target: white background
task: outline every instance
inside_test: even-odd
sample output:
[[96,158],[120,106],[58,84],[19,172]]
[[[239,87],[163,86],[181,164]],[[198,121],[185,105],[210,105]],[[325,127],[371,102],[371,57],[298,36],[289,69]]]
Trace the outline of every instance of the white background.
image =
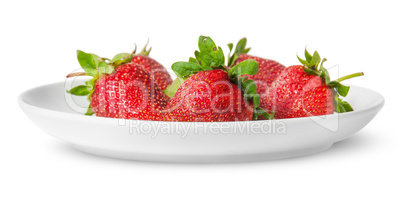
[[[38,1],[4,1],[0,2],[1,94],[0,155],[2,159],[0,165],[0,197],[135,197],[267,197],[401,197],[401,169],[402,133],[400,127],[400,88],[402,32],[401,27],[402,13],[398,1],[333,1],[329,4],[322,1],[278,1],[274,3],[251,1],[163,1],[159,2],[143,1]],[[64,80],[65,75],[78,68],[74,50],[78,49],[109,57],[120,52],[130,52],[135,44],[142,47],[149,37],[152,48],[151,56],[169,68],[174,61],[185,60],[192,55],[197,45],[197,39],[200,34],[210,36],[227,52],[226,44],[246,36],[252,49],[251,54],[274,59],[286,65],[297,64],[296,53],[302,54],[305,46],[312,51],[317,50],[328,59],[327,66],[339,64],[341,76],[363,70],[366,76],[348,81],[349,84],[367,87],[377,91],[384,95],[386,103],[383,109],[372,122],[352,138],[336,144],[328,151],[313,155],[283,160],[253,163],[198,165],[151,163],[109,159],[81,153],[70,148],[68,144],[47,135],[40,130],[23,114],[17,103],[18,94],[32,87]]]

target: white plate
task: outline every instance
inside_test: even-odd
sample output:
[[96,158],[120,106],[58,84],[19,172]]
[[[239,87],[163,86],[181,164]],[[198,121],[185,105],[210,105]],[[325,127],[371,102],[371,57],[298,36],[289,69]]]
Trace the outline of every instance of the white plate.
[[[19,104],[28,117],[40,128],[47,133],[59,139],[69,142],[74,147],[82,151],[98,155],[117,158],[148,161],[209,163],[218,162],[237,162],[266,160],[299,156],[326,150],[334,143],[349,137],[360,130],[369,123],[384,105],[384,98],[376,92],[365,88],[352,86],[346,100],[354,107],[355,111],[341,114],[336,114],[319,117],[288,119],[265,121],[199,123],[171,122],[143,121],[84,116],[80,111],[85,111],[85,107],[88,103],[84,97],[74,98],[65,93],[65,83],[61,82],[35,88],[22,93],[19,97]],[[79,104],[79,106],[74,106],[70,104]]]

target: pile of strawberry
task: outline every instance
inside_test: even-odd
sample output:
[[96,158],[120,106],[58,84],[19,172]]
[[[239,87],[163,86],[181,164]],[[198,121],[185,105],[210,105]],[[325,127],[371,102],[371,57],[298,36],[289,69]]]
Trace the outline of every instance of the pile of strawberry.
[[84,71],[67,75],[67,77],[84,76],[94,77],[83,84],[66,91],[72,95],[87,96],[90,102],[86,115],[93,115],[105,117],[144,120],[167,121],[200,122],[245,121],[251,120],[278,119],[314,116],[353,111],[352,107],[345,101],[341,100],[340,96],[345,97],[348,93],[350,87],[340,84],[341,81],[354,77],[363,75],[363,73],[356,73],[331,81],[328,72],[323,66],[326,59],[322,60],[317,52],[311,54],[305,51],[305,60],[297,57],[302,64],[286,67],[275,61],[254,56],[248,55],[250,48],[246,48],[246,39],[240,39],[233,52],[233,44],[228,44],[230,51],[226,66],[225,57],[221,48],[217,46],[210,37],[200,36],[198,42],[199,51],[195,51],[195,58],[191,57],[187,62],[177,62],[172,65],[172,69],[178,77],[173,81],[170,75],[164,67],[149,56],[150,51],[145,48],[139,53],[124,53],[118,54],[111,59],[104,58],[77,50],[77,58]]

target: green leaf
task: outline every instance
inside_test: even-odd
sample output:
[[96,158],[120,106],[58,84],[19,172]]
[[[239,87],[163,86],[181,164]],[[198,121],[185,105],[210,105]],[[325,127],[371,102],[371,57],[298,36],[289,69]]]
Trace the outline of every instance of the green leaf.
[[[327,61],[327,59],[325,58],[321,61],[320,68],[320,69],[322,68],[326,69],[323,67],[323,63]],[[328,72],[327,71],[327,73],[328,73]],[[328,74],[328,76],[329,76],[329,75]]]
[[340,113],[348,112],[353,111],[353,109],[349,103],[345,101],[342,101],[337,94],[336,96],[335,94],[334,100],[335,108],[335,112]]
[[257,95],[256,89],[257,91],[257,86],[255,82],[253,81],[255,80],[245,80],[247,81],[243,81],[241,85],[242,90],[244,94],[245,99],[247,100],[253,98],[256,93]]
[[[330,78],[329,73],[327,69],[321,66],[320,69],[321,73],[320,75],[323,80],[324,80],[325,84],[327,84],[327,86],[330,82]],[[325,58],[323,61],[326,60]]]
[[[233,43],[229,43],[228,45],[230,52],[232,51],[233,47]],[[230,53],[229,52],[229,54],[230,54]]]
[[253,59],[249,59],[243,61],[231,68],[228,72],[231,79],[236,78],[240,76],[245,74],[254,75],[258,73],[259,67],[258,62]]
[[148,51],[147,48],[146,50],[148,43],[149,45],[149,40],[148,38],[147,42],[141,51],[140,54],[144,55],[149,56],[150,52],[152,48],[151,46]]
[[241,78],[243,77],[239,78],[241,83],[241,87],[243,92],[244,100],[248,100],[252,99],[254,105],[253,120],[257,120],[258,118],[258,116],[263,115],[267,119],[271,119],[275,118],[273,116],[268,114],[266,111],[259,107],[260,103],[260,97],[258,93],[257,92],[257,86],[254,80],[245,80],[245,78]]
[[269,120],[273,120],[275,117],[275,113],[273,110],[270,114],[266,113],[268,114],[263,114],[264,117]]
[[311,62],[312,58],[311,54],[307,51],[307,48],[305,48],[305,57],[307,62]]
[[115,55],[110,62],[112,63],[119,60],[123,60],[128,58],[129,57],[133,55],[130,53],[120,53],[116,55]]
[[84,70],[88,76],[89,75],[95,77],[97,74],[97,63],[99,63],[98,56],[96,56],[96,55],[83,52],[84,51],[77,50],[77,58],[81,66]]
[[258,116],[260,116],[256,113],[253,113],[252,120],[258,120]]
[[217,53],[213,54],[214,60],[215,61],[211,64],[212,68],[217,68],[221,66],[224,66],[225,64],[225,57],[223,51],[221,47],[218,47]]
[[195,58],[191,57],[190,57],[188,62],[192,63],[199,64],[199,63]]
[[[306,60],[301,59],[299,56],[297,56],[298,60],[303,64],[301,65],[305,66],[304,71],[309,74],[311,75],[315,75],[319,76],[322,73],[318,66],[319,66],[320,62],[321,62],[321,66],[320,69],[322,66],[323,62],[327,61],[326,60],[325,58],[322,62],[321,61],[321,58],[316,50],[312,56],[305,48],[305,54]],[[325,80],[324,76],[320,76],[324,78]]]
[[310,60],[308,65],[314,70],[317,70],[318,68],[318,66],[321,61],[321,59],[318,53],[316,52],[318,51],[315,51],[312,57],[311,62]]
[[339,113],[343,113],[347,111],[345,109],[342,105],[342,103],[337,100],[335,100],[335,112]]
[[230,58],[228,62],[228,66],[229,68],[234,65],[235,61],[237,60],[239,56],[237,54],[233,54],[231,58]]
[[256,107],[259,107],[260,105],[260,98],[259,94],[255,94],[253,98],[253,102]]
[[250,50],[252,48],[246,48],[248,49],[244,49],[242,53],[243,54],[247,54]]
[[101,57],[99,58],[103,61],[105,61],[110,62],[111,60],[109,58]]
[[85,84],[88,88],[88,90],[94,90],[95,84],[98,79],[98,77],[94,77],[96,78],[92,78],[92,79],[85,82]]
[[328,85],[335,88],[336,90],[339,94],[340,95],[344,97],[346,97],[349,91],[350,87],[348,86],[343,85],[340,83],[336,81],[331,81]]
[[234,54],[241,55],[239,54],[243,54],[243,52],[244,52],[247,41],[247,38],[242,38],[237,44],[235,49]]
[[90,52],[90,54],[92,57],[96,67],[98,66],[101,61],[103,61],[98,55],[92,54]]
[[229,48],[228,59],[228,67],[232,66],[231,65],[231,54],[233,47],[233,43],[228,43],[230,44],[227,44]]
[[172,65],[172,69],[178,77],[183,78],[181,79],[186,79],[192,75],[200,71],[203,71],[203,68],[199,64],[191,62],[177,62]]
[[172,84],[168,86],[165,90],[163,90],[164,93],[171,98],[173,97],[181,85],[184,81],[184,80],[178,77],[173,81],[173,83]]
[[348,112],[353,111],[353,109],[349,103],[345,101],[342,101],[343,106],[347,113]]
[[236,78],[230,79],[232,83],[236,84],[236,85],[242,89],[244,89],[242,87],[242,83],[248,79],[245,79],[245,77],[240,77]]
[[[210,64],[209,65],[205,62],[207,61],[202,61],[204,58],[202,54],[200,53],[202,52],[197,51],[196,50],[194,54],[195,54],[197,64],[199,64],[204,71],[208,70],[212,70],[212,68]],[[208,61],[212,60],[208,57],[205,58],[209,58]],[[191,61],[194,63],[196,63],[193,60]]]
[[198,46],[200,51],[195,51],[196,60],[200,62],[202,64],[200,64],[204,70],[210,70],[210,68],[217,68],[224,64],[225,59],[222,48],[216,46],[216,45],[210,37],[200,36],[199,39]]
[[[196,62],[200,64],[201,62],[201,61],[197,59],[200,59],[196,57],[200,57],[201,56],[199,51],[196,50],[194,53],[194,54],[196,58],[195,59],[198,61]],[[190,56],[190,58],[191,58],[191,57]]]
[[92,93],[92,87],[90,87],[86,85],[80,85],[78,86],[77,86],[71,89],[72,90],[67,90],[67,93],[69,93],[73,95],[82,96],[88,95],[88,94]]
[[253,120],[258,120],[258,116],[262,115],[263,116],[267,119],[270,120],[274,119],[274,112],[270,112],[272,113],[270,114],[260,107],[256,107],[254,110],[253,115]]
[[297,55],[298,60],[301,62],[303,66],[307,66],[309,63],[305,60],[302,59]]
[[341,85],[337,87],[337,91],[341,96],[346,97],[349,91],[350,87],[348,86],[347,86],[340,84]]
[[86,115],[90,116],[94,114],[94,113],[91,108],[91,105],[89,105],[85,114]]
[[303,66],[303,68],[304,72],[310,75],[315,75],[319,76],[320,74],[318,71],[311,69],[305,66]]
[[[132,60],[133,54],[123,53],[117,55],[112,59],[111,64],[115,66],[119,66],[130,62]],[[127,56],[124,55],[129,55]]]
[[245,48],[247,41],[247,39],[245,38],[241,38],[236,45],[234,52],[232,56],[230,56],[233,46],[233,44],[232,43],[228,44],[230,51],[228,57],[228,67],[230,68],[235,62],[241,54],[247,54],[250,50],[250,48]]
[[114,67],[113,67],[109,64],[108,64],[105,62],[100,62],[98,68],[99,73],[106,74],[110,74],[114,71]]
[[215,51],[218,49],[216,49],[217,47],[215,43],[210,37],[206,36],[200,36],[199,39],[198,46],[200,51]]

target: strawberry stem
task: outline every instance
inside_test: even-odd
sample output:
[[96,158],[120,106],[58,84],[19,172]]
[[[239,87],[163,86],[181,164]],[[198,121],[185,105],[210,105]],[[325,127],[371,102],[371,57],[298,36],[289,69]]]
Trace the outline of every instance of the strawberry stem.
[[79,76],[84,76],[88,74],[84,72],[75,72],[77,73],[72,73],[67,75],[66,78],[69,78]]
[[339,82],[340,82],[348,79],[360,76],[362,76],[365,74],[362,72],[357,72],[359,73],[354,73],[343,77],[339,78],[336,80],[334,81]]

